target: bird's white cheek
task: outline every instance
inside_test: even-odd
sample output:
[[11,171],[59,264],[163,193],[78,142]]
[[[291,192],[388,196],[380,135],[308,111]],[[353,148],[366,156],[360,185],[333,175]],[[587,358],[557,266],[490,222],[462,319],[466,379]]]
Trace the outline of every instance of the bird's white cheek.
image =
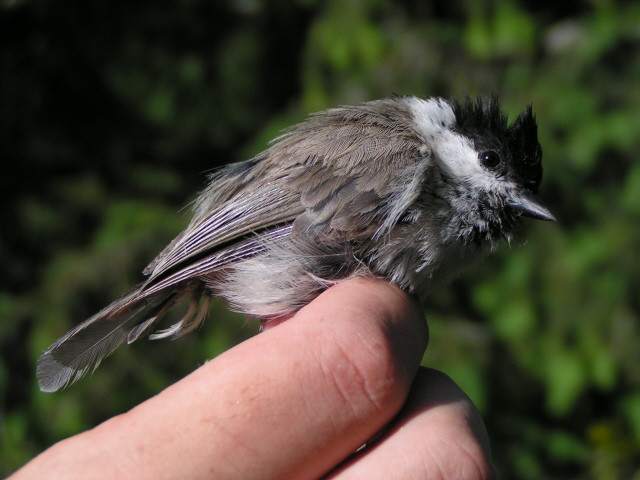
[[452,177],[477,177],[483,174],[482,168],[479,164],[477,153],[468,140],[456,134],[448,132],[444,132],[433,139],[435,157],[444,173]]

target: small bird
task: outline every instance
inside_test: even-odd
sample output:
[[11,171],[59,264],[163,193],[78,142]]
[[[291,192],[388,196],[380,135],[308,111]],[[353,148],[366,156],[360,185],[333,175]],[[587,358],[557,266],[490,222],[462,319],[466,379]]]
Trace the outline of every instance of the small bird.
[[[95,368],[123,342],[130,343],[146,335],[153,339],[179,336],[198,328],[207,314],[211,294],[224,298],[234,310],[263,319],[296,312],[334,283],[356,276],[382,277],[422,300],[431,287],[440,284],[481,252],[493,250],[502,239],[509,240],[522,215],[552,222],[555,218],[535,196],[542,178],[542,151],[537,136],[537,124],[530,105],[509,125],[496,97],[459,101],[437,98],[422,99],[411,96],[400,96],[352,106],[333,108],[313,115],[274,140],[268,149],[249,160],[227,166],[218,171],[196,201],[192,222],[143,270],[148,279],[53,343],[38,359],[37,374],[41,391],[53,392],[70,385]],[[164,315],[178,302],[189,301],[187,312],[179,321],[164,329],[158,326]]]

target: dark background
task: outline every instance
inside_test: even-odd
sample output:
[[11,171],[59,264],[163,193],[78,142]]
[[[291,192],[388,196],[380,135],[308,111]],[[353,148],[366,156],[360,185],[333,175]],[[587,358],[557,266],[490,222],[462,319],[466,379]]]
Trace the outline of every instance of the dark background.
[[403,93],[425,96],[499,93],[511,119],[531,101],[538,116],[546,173],[541,195],[559,219],[558,223],[526,222],[520,239],[475,266],[448,287],[434,293],[426,310],[432,337],[423,364],[442,368],[466,390],[483,413],[493,445],[494,458],[503,479],[639,479],[640,475],[640,164],[640,3],[613,0],[441,2],[367,0],[327,1],[95,1],[0,0],[0,188],[4,199],[0,213],[0,475],[8,473],[51,444],[132,407],[227,348],[254,333],[255,328],[217,302],[202,330],[176,341],[140,342],[118,351],[91,377],[58,394],[39,393],[34,374],[37,355],[60,335],[139,281],[141,268],[189,221],[188,204],[204,186],[208,170],[258,153],[283,128],[322,108]]

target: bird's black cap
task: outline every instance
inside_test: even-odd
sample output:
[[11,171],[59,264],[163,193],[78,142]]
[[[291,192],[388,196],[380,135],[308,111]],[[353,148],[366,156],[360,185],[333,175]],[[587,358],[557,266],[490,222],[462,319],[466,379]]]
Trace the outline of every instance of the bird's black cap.
[[475,101],[466,95],[463,105],[453,99],[451,102],[456,119],[456,129],[474,142],[474,146],[478,151],[487,150],[495,150],[502,156],[505,163],[505,170],[501,172],[524,187],[532,193],[536,193],[542,179],[542,149],[538,141],[536,120],[530,104],[509,126],[507,117],[500,109],[497,95],[487,98],[478,97]]

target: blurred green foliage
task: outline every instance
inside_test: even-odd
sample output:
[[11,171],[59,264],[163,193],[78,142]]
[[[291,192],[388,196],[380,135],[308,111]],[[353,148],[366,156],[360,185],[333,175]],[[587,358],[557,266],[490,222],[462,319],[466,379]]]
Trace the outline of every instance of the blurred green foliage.
[[505,247],[432,296],[426,311],[432,340],[423,362],[448,372],[482,409],[493,445],[494,459],[503,479],[640,479],[640,165],[636,157],[640,147],[640,3],[618,0],[539,2],[507,0],[424,2],[417,0],[274,1],[260,0],[164,2],[5,0],[0,5],[0,156],[4,170],[0,182],[4,197],[0,238],[1,282],[0,305],[0,475],[12,471],[47,446],[129,408],[256,331],[217,302],[203,330],[171,343],[140,342],[117,352],[93,376],[61,393],[46,396],[37,390],[34,373],[37,354],[65,331],[139,281],[141,268],[189,221],[184,208],[204,185],[206,171],[256,153],[284,127],[317,110],[337,104],[353,103],[398,93],[453,96],[498,93],[511,116],[531,101],[537,114],[546,159],[542,195],[559,219],[558,224],[527,223],[521,241]]

